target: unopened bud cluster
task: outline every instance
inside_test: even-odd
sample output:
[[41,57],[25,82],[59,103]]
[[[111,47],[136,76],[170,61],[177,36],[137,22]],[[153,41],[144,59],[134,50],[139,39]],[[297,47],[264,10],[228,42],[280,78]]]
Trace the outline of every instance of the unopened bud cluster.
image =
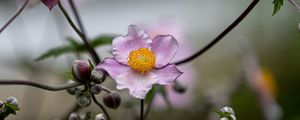
[[103,99],[103,103],[108,107],[112,109],[117,109],[119,106],[121,102],[121,97],[117,92],[113,91],[114,92],[109,93],[105,95],[104,95]]
[[[90,117],[89,114],[90,113],[80,113],[74,112],[70,114],[68,120],[90,120],[91,115]],[[107,120],[105,116],[106,115],[99,113],[101,114],[97,114],[95,117],[95,120]]]
[[93,65],[85,61],[79,60],[75,60],[73,63],[72,70],[72,74],[76,81],[77,80],[79,82],[86,83],[84,82],[91,81],[95,83],[99,83],[98,84],[103,82],[103,78],[104,74],[102,70],[100,70],[94,69],[93,71]]

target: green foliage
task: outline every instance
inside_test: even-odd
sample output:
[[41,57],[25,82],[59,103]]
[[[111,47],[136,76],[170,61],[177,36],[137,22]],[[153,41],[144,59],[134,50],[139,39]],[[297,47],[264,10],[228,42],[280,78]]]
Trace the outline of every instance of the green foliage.
[[[69,42],[69,45],[66,45],[53,48],[47,51],[41,55],[37,58],[34,60],[37,61],[43,60],[50,57],[57,57],[64,54],[69,53],[76,53],[85,52],[87,50],[84,44],[82,43],[77,42],[74,38],[68,37],[70,38],[67,38]],[[115,36],[113,35],[102,35],[98,37],[97,37],[90,42],[91,46],[95,48],[101,45],[108,44],[110,44]]]
[[165,86],[158,85],[154,85],[150,91],[148,92],[146,96],[145,101],[148,103],[152,100],[156,93],[158,93],[162,95],[163,97],[167,97],[167,92],[165,88],[163,87]]
[[228,118],[229,120],[233,120],[233,119],[230,115],[232,114],[228,112],[224,112],[216,110],[213,112],[215,112],[220,115],[218,116],[221,118]]
[[272,16],[273,15],[274,15],[278,13],[280,9],[283,5],[283,0],[274,0],[273,2],[274,8]]
[[12,114],[16,115],[16,111],[19,111],[20,110],[19,107],[8,103],[4,103],[4,104],[3,108],[0,108],[0,120],[4,120],[5,118],[11,114]]

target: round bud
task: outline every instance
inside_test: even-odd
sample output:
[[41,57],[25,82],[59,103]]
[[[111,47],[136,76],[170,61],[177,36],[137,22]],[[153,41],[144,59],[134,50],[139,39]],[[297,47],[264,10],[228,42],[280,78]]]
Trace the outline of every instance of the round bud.
[[220,109],[221,112],[226,112],[231,114],[229,115],[235,115],[235,113],[233,109],[230,107],[226,106]]
[[119,94],[116,92],[113,92],[109,93],[103,96],[103,101],[106,106],[112,109],[115,109],[119,107],[117,106],[119,106],[121,102],[121,98]]
[[99,113],[101,114],[97,114],[95,117],[95,120],[107,120],[105,116],[106,115]]
[[173,86],[174,91],[178,93],[183,94],[186,92],[187,88],[187,86],[185,86],[176,81],[173,85],[172,88]]
[[89,80],[91,73],[91,69],[89,65],[90,64],[86,62],[81,60],[76,60],[73,62],[72,71],[73,77],[80,82],[83,82]]
[[69,119],[67,120],[80,120],[78,114],[74,112],[69,115]]
[[81,107],[86,107],[90,105],[91,103],[91,98],[85,95],[81,95],[77,97],[77,104]]
[[12,105],[18,106],[18,101],[15,97],[11,96],[11,97],[6,98],[6,103],[8,103]]
[[92,93],[95,94],[99,94],[102,90],[102,88],[100,84],[96,84],[92,86],[91,89]]
[[90,80],[94,82],[99,84],[102,83],[104,79],[103,80],[104,72],[104,71],[99,69],[96,69],[92,70],[90,78]]
[[[74,95],[76,92],[76,87],[71,87],[73,88],[68,88],[67,91],[69,94]],[[68,83],[71,84],[72,83],[76,83],[72,80],[68,80],[67,84]]]

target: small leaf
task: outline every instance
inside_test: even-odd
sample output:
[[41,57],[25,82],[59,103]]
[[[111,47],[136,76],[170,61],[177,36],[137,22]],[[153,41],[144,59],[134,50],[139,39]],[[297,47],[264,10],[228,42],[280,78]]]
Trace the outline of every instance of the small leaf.
[[274,7],[273,14],[271,15],[273,15],[277,14],[283,5],[283,0],[275,0],[273,1]]
[[[63,54],[70,53],[74,53],[85,52],[86,50],[85,44],[77,42],[74,38],[68,37],[70,38],[66,38],[69,40],[69,45],[66,45],[58,47],[53,48],[47,51],[41,55],[37,58],[36,57],[35,61],[39,61],[50,57],[57,57]],[[102,35],[98,37],[97,37],[91,41],[91,46],[95,48],[101,45],[108,44],[110,44],[115,36],[113,35]]]
[[49,9],[49,10],[53,10],[52,9],[58,2],[58,0],[42,0],[42,3],[46,5]]

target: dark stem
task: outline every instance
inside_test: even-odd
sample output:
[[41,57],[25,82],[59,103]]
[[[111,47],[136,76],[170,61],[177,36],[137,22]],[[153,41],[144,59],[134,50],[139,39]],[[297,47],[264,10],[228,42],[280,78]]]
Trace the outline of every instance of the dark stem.
[[220,34],[213,40],[207,45],[203,48],[201,49],[196,53],[187,58],[184,59],[180,61],[175,62],[176,65],[178,65],[186,63],[192,60],[193,60],[198,57],[204,53],[212,47],[217,43],[226,35],[242,21],[248,14],[256,5],[259,1],[260,0],[253,0],[253,1],[243,13],[229,26]]
[[63,85],[51,86],[44,84],[39,83],[34,81],[24,80],[0,80],[0,85],[26,85],[42,89],[50,91],[57,91],[64,90],[70,88],[76,87],[82,85],[82,83],[68,83]]
[[96,104],[101,108],[108,120],[112,120],[111,119],[107,111],[103,105],[97,101],[96,97],[95,96],[90,89],[89,93],[90,92],[92,99],[94,102]]
[[101,61],[100,60],[97,54],[93,48],[91,46],[87,40],[85,34],[82,33],[76,26],[72,20],[70,16],[63,6],[59,0],[58,5],[59,7],[61,11],[62,11],[68,22],[71,26],[73,29],[79,36],[83,41],[89,53],[92,57],[95,63],[97,64]]
[[86,47],[90,54],[93,58],[93,59],[96,64],[100,63],[100,59],[96,52],[89,42],[88,41],[87,36],[86,38],[86,33],[84,29],[82,19],[81,21],[79,13],[78,11],[73,1],[74,0],[69,0],[69,3],[71,7],[71,9],[73,12],[75,16],[75,17],[80,29],[83,36],[83,39],[82,39]]
[[9,24],[11,24],[11,22],[13,22],[15,18],[19,16],[20,14],[24,9],[27,5],[29,1],[30,0],[25,0],[25,2],[23,4],[17,11],[9,20],[0,30],[0,35],[2,33]]
[[142,98],[140,101],[141,104],[140,105],[141,109],[140,110],[140,120],[143,120],[144,116],[143,117],[144,111],[144,100]]
[[103,86],[101,86],[102,90],[108,93],[111,93],[112,91],[110,89]]

